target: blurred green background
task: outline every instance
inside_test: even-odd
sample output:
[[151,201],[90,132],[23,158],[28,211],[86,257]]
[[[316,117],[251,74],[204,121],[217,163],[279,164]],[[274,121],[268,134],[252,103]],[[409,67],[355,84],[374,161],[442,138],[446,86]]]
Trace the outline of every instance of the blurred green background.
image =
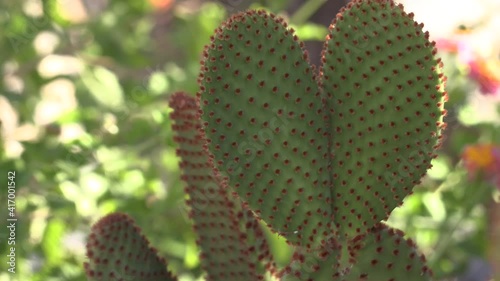
[[[85,260],[85,240],[92,223],[108,213],[119,211],[129,213],[169,263],[169,268],[184,280],[202,279],[194,236],[184,202],[185,197],[170,127],[168,97],[174,91],[196,92],[200,54],[214,29],[230,14],[248,8],[265,8],[288,19],[302,40],[306,41],[313,63],[319,61],[319,53],[329,23],[345,1],[245,1],[101,0],[97,1],[33,0],[12,1],[0,0],[0,116],[1,126],[0,159],[0,280],[86,281],[82,265]],[[389,220],[390,224],[407,232],[408,237],[414,239],[428,258],[437,280],[487,280],[488,273],[500,271],[500,211],[495,173],[500,174],[499,91],[484,91],[500,85],[499,43],[483,34],[499,29],[486,16],[449,23],[452,29],[434,36],[444,60],[449,94],[446,141],[433,168],[402,206],[395,211]],[[7,273],[8,234],[7,171],[16,172],[16,274]],[[280,266],[290,258],[291,251],[280,238],[270,236],[275,257]],[[484,1],[485,12],[500,5],[495,1]],[[431,12],[432,7],[421,5],[421,15]],[[485,165],[480,159],[494,159]],[[462,154],[468,146],[472,153]]]

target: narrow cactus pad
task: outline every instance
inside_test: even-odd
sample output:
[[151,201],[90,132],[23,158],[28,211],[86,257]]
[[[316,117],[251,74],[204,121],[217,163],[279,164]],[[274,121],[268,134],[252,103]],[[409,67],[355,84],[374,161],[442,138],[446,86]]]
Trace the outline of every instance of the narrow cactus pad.
[[431,280],[432,273],[426,265],[424,256],[418,253],[414,243],[410,240],[405,240],[401,231],[392,229],[382,224],[376,224],[367,234],[356,237],[346,247],[333,243],[329,247],[325,247],[316,251],[305,251],[301,248],[294,254],[292,262],[281,273],[282,277],[281,281],[302,281],[327,280],[350,281],[395,281],[399,280],[420,281],[426,281]]
[[87,245],[87,254],[89,261],[84,264],[86,275],[90,281],[161,281],[178,280],[167,271],[167,266],[165,260],[158,257],[155,249],[150,247],[146,238],[140,233],[140,229],[135,225],[133,220],[125,214],[116,213],[107,216],[99,220],[92,228]]
[[183,171],[183,180],[187,183],[186,192],[190,198],[187,204],[191,207],[190,216],[194,222],[194,227],[198,237],[197,242],[201,249],[202,266],[207,273],[206,280],[222,281],[227,280],[262,280],[267,270],[273,271],[274,265],[267,242],[260,225],[251,212],[244,210],[240,201],[231,195],[231,191],[221,180],[217,170],[212,168],[208,155],[203,146],[205,142],[199,117],[199,109],[194,98],[182,93],[176,93],[171,98],[170,105],[175,111],[170,115],[174,122],[173,129],[175,133],[174,139],[179,145],[177,153],[181,160],[180,166]]
[[423,25],[415,22],[412,14],[406,14],[402,6],[387,0],[357,0],[351,2],[340,12],[332,23],[323,54],[321,83],[326,94],[331,117],[332,152],[332,200],[336,226],[340,234],[351,238],[364,233],[376,223],[387,218],[394,208],[399,205],[430,167],[431,159],[436,156],[434,150],[440,145],[441,129],[445,127],[442,118],[444,114],[443,104],[446,96],[440,59],[435,58],[436,50],[427,33],[422,30]]
[[327,115],[323,109],[321,92],[315,80],[314,70],[309,64],[302,44],[282,19],[261,11],[248,11],[234,15],[218,29],[204,52],[200,77],[199,101],[202,108],[203,123],[208,140],[208,148],[215,164],[244,202],[275,231],[286,237],[291,244],[311,247],[315,243],[324,243],[323,237],[330,234],[331,209],[328,139],[329,133],[325,126]]

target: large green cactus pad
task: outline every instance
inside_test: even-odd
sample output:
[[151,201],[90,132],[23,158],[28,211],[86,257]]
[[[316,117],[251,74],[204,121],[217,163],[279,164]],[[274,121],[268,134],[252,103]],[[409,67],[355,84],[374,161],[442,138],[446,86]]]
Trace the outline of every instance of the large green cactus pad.
[[221,181],[217,171],[210,165],[208,156],[203,147],[205,141],[201,129],[201,122],[198,115],[199,108],[194,98],[182,93],[176,93],[171,97],[170,105],[174,110],[170,116],[175,123],[172,127],[175,133],[174,140],[180,145],[177,154],[181,159],[180,166],[183,171],[182,179],[187,183],[185,190],[189,196],[190,216],[194,222],[194,228],[198,237],[197,242],[201,249],[202,267],[207,272],[206,280],[220,281],[227,280],[236,280],[251,281],[262,280],[267,271],[273,272],[274,265],[266,239],[260,225],[251,212],[244,210],[240,201],[231,195],[231,190]]
[[384,219],[399,205],[430,167],[431,158],[435,157],[434,151],[440,143],[445,92],[443,75],[440,71],[440,60],[434,58],[436,51],[428,36],[422,29],[423,25],[413,21],[413,15],[404,13],[402,5],[397,5],[392,1],[376,0],[358,0],[352,2],[341,11],[333,22],[323,51],[322,82],[331,116],[333,190],[332,199],[336,225],[340,233],[350,237],[364,233],[376,223]]
[[290,243],[311,246],[313,241],[322,242],[321,237],[328,235],[331,216],[328,162],[328,134],[320,91],[315,79],[314,73],[303,50],[303,45],[281,19],[261,11],[249,11],[234,15],[217,30],[210,43],[205,50],[201,76],[200,103],[203,111],[202,115],[210,152],[214,157],[214,164],[228,179],[229,184],[250,207],[276,231],[287,237]]
[[140,232],[140,230],[129,216],[119,213],[114,213],[99,220],[92,228],[87,245],[87,256],[90,260],[84,264],[85,271],[89,281],[173,281],[177,279],[168,272],[166,263],[164,259],[158,257],[155,249],[150,247],[148,241]]

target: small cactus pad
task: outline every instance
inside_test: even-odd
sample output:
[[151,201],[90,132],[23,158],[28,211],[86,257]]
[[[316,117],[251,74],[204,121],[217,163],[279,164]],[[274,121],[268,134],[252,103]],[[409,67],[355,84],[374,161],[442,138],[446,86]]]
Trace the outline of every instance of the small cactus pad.
[[199,100],[202,111],[201,116],[208,141],[208,148],[215,164],[244,202],[275,231],[286,237],[291,244],[311,247],[313,243],[322,243],[325,236],[330,234],[331,209],[328,134],[326,127],[327,115],[323,108],[321,92],[315,79],[315,71],[309,64],[303,45],[287,26],[283,19],[262,11],[248,11],[234,15],[217,29],[211,43],[205,49],[201,68]]
[[198,237],[197,242],[201,249],[202,266],[207,273],[206,280],[220,281],[227,280],[240,280],[249,281],[262,279],[267,270],[273,271],[274,266],[267,242],[260,225],[251,212],[244,210],[239,200],[231,195],[231,190],[227,188],[221,180],[217,170],[212,168],[207,152],[203,147],[205,142],[199,117],[199,109],[194,98],[182,93],[176,93],[171,97],[170,106],[175,110],[171,114],[171,118],[176,124],[172,126],[175,133],[174,140],[180,145],[177,154],[181,159],[180,167],[183,171],[183,180],[188,184],[185,190],[190,198],[187,204],[191,207],[190,216],[194,222],[194,227]]
[[321,83],[327,97],[331,126],[332,182],[333,188],[332,199],[336,228],[341,236],[353,237],[365,233],[376,223],[387,218],[394,208],[399,205],[430,167],[431,159],[437,155],[433,151],[440,145],[444,102],[446,96],[440,59],[435,58],[436,50],[427,33],[422,30],[423,25],[415,22],[412,14],[405,14],[403,6],[387,0],[357,0],[349,3],[337,16],[331,25],[323,53]]
[[168,272],[165,260],[157,256],[156,249],[150,247],[146,238],[140,233],[140,229],[135,225],[133,220],[129,216],[120,213],[116,213],[107,216],[99,220],[92,228],[87,245],[87,256],[90,260],[84,264],[85,271],[89,281],[126,281],[130,280],[139,281],[173,281],[177,279]]
[[358,237],[351,241],[349,248],[350,253],[350,257],[356,260],[354,264],[346,267],[338,266],[345,275],[339,280],[346,281],[356,281],[360,280],[379,281],[395,281],[399,280],[418,281],[431,281],[432,273],[425,263],[425,257],[417,251],[416,246],[411,239],[406,240],[402,231],[393,229],[381,223],[379,223],[370,230],[367,235]]
[[[339,260],[341,257],[341,245],[334,239],[330,239],[321,248],[309,249],[302,247],[297,247],[294,252],[290,263],[279,272],[280,281],[305,281],[328,280],[332,280],[332,276],[339,270]],[[333,280],[338,280],[338,278]]]
[[302,281],[327,280],[350,281],[396,281],[400,280],[419,281],[427,281],[431,280],[432,273],[426,265],[424,256],[418,253],[414,243],[410,240],[405,240],[401,231],[392,229],[380,223],[370,229],[368,233],[355,238],[346,246],[341,249],[341,246],[334,243],[329,247],[325,247],[316,251],[305,252],[301,248],[294,254],[292,262],[280,273],[282,277],[281,281]]

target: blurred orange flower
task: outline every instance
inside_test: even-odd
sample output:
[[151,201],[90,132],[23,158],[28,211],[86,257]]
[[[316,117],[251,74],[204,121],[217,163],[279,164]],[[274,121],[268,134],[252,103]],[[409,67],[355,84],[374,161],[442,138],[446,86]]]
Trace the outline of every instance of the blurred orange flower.
[[452,53],[454,54],[458,53],[460,41],[452,39],[446,38],[440,38],[436,40],[436,47],[439,51]]
[[496,60],[492,59],[491,60],[487,60],[480,58],[468,62],[469,70],[469,77],[476,81],[478,83],[480,90],[483,94],[500,94],[500,60]]
[[172,5],[174,1],[172,0],[149,0],[150,3],[155,9],[160,10],[169,10]]
[[471,178],[475,178],[478,172],[482,172],[486,180],[492,182],[496,187],[500,189],[500,145],[490,144],[477,144],[466,147],[462,155],[462,158],[464,161],[465,166]]

